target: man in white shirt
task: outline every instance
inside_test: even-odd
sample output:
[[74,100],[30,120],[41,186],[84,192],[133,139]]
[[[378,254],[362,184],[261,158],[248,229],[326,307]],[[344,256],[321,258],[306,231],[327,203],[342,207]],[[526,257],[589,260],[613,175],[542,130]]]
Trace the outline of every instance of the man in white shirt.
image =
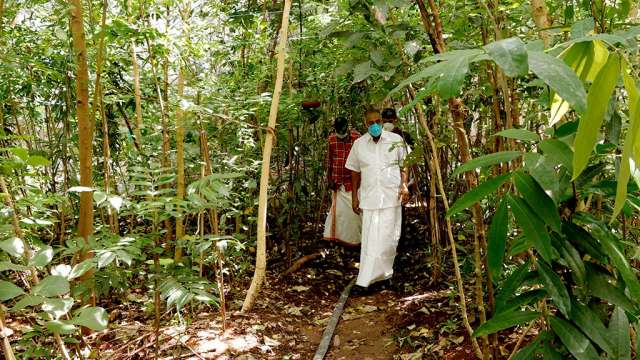
[[403,163],[409,150],[400,136],[382,129],[382,121],[380,113],[376,110],[368,110],[365,115],[365,122],[368,132],[354,142],[345,165],[352,173],[352,210],[363,215],[360,266],[356,284],[365,288],[375,282],[391,278],[393,271],[393,265],[401,229],[401,205],[409,200],[409,192],[407,186],[408,172]]

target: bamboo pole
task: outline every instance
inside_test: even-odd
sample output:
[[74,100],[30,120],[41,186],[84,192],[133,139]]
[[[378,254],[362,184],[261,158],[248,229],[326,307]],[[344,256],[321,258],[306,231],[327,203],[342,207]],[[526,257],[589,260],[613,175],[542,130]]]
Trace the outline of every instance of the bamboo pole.
[[263,156],[261,172],[258,215],[257,228],[257,243],[256,266],[253,278],[242,308],[242,312],[246,312],[250,311],[254,304],[265,278],[266,268],[266,229],[267,201],[269,177],[270,163],[271,154],[275,135],[275,129],[278,111],[279,101],[283,82],[285,63],[285,50],[288,38],[289,13],[291,6],[291,0],[285,0],[284,5],[278,50],[277,65],[277,72],[272,101],[269,116],[268,126],[263,151]]

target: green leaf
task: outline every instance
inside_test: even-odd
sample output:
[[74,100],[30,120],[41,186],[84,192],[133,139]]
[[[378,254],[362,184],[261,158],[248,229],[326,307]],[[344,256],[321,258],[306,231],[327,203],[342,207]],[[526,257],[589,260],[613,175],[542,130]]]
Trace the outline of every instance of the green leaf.
[[446,216],[449,217],[458,213],[465,209],[467,209],[474,204],[479,202],[487,196],[493,193],[506,181],[510,178],[511,174],[505,174],[486,181],[479,185],[475,188],[467,192],[458,199],[455,202],[448,211]]
[[46,298],[38,296],[26,295],[21,299],[12,307],[10,311],[13,312],[17,312],[25,308],[30,306],[34,306],[42,304]]
[[597,352],[588,339],[577,329],[573,325],[566,321],[554,316],[548,318],[553,330],[572,355],[578,360],[601,360]]
[[640,130],[640,98],[634,79],[627,73],[628,65],[624,61],[622,65],[623,73],[623,81],[629,97],[629,121],[630,125],[625,137],[620,163],[619,171],[617,175],[617,186],[614,209],[611,218],[611,222],[615,219],[622,209],[627,196],[627,186],[631,173],[631,163],[640,160],[637,150],[633,161],[632,158]]
[[508,211],[506,201],[503,199],[498,206],[495,213],[488,232],[488,252],[487,257],[489,274],[494,282],[498,279],[502,269],[507,237],[508,227]]
[[435,74],[436,81],[435,84],[438,92],[443,99],[447,99],[458,96],[465,79],[466,75],[469,70],[469,64],[471,59],[468,57],[457,57],[446,62],[446,66],[439,74]]
[[366,61],[364,62],[359,64],[354,67],[353,74],[353,82],[354,84],[362,81],[366,79],[371,75],[373,70],[371,66],[371,61]]
[[501,67],[506,75],[510,77],[514,77],[520,75],[526,75],[528,72],[528,54],[524,43],[516,37],[506,39],[487,44],[484,48],[492,59]]
[[595,238],[599,241],[610,260],[622,277],[631,294],[632,298],[640,299],[640,283],[637,278],[633,269],[629,263],[622,249],[623,245],[613,232],[604,224],[594,219],[589,219],[590,221],[589,227]]
[[530,69],[563,99],[573,106],[578,113],[584,113],[586,110],[586,92],[582,83],[574,71],[561,60],[542,52],[530,51],[528,59]]
[[586,272],[584,263],[580,254],[570,242],[564,239],[558,239],[559,246],[556,247],[567,264],[572,271],[572,275],[578,285],[583,286],[585,283],[586,276]]
[[46,312],[52,316],[54,320],[59,320],[63,316],[67,314],[71,309],[74,303],[73,299],[47,298],[49,299],[45,299],[42,305],[42,310]]
[[564,166],[571,172],[573,168],[573,150],[565,142],[555,139],[547,139],[539,143],[539,148],[543,151],[545,156],[555,162]]
[[607,337],[607,329],[598,316],[592,309],[575,301],[572,304],[572,313],[571,318],[580,329],[585,334],[604,351],[611,354],[612,349],[612,344],[608,335]]
[[612,285],[607,279],[608,278],[613,279],[595,271],[589,267],[587,267],[587,284],[590,294],[604,300],[614,305],[619,306],[630,312],[636,312],[636,307],[620,288]]
[[517,171],[514,175],[514,181],[517,188],[531,209],[535,209],[545,223],[551,227],[551,229],[559,233],[561,232],[561,220],[554,202],[531,176],[521,171]]
[[505,281],[502,285],[500,290],[496,297],[496,302],[497,306],[505,304],[516,292],[522,285],[524,280],[530,272],[529,270],[530,266],[530,262],[527,260],[524,264],[520,265]]
[[107,313],[103,308],[99,307],[89,307],[78,310],[79,311],[73,319],[71,323],[81,326],[86,327],[92,330],[97,331],[103,330],[107,328],[108,322],[108,317]]
[[92,259],[87,259],[80,263],[75,265],[71,271],[68,277],[69,280],[72,280],[81,276],[94,267],[94,263]]
[[61,276],[53,275],[45,278],[32,288],[32,294],[47,297],[51,297],[55,296],[64,295],[70,291],[70,287],[69,283],[66,278]]
[[503,130],[495,134],[496,136],[500,136],[513,139],[525,141],[540,141],[539,135],[531,131],[524,129],[520,129],[513,128],[509,129]]
[[515,310],[519,310],[522,306],[535,304],[537,302],[543,299],[547,296],[547,292],[541,289],[535,289],[521,294],[514,297],[504,304],[496,304],[496,313],[509,312]]
[[566,359],[563,356],[550,346],[548,342],[546,342],[543,349],[543,359],[546,360],[562,360]]
[[0,248],[5,251],[10,255],[16,257],[22,257],[24,253],[24,243],[21,239],[16,237],[13,237],[0,242]]
[[27,161],[27,164],[34,167],[44,166],[48,166],[51,165],[51,161],[46,158],[38,155],[29,156],[29,157]]
[[620,307],[616,307],[611,317],[609,328],[609,337],[613,343],[613,351],[609,353],[610,358],[620,360],[631,360],[631,350],[630,329],[630,325],[627,317],[624,311]]
[[568,317],[571,311],[571,302],[568,291],[562,281],[554,271],[547,265],[541,261],[538,264],[538,272],[548,294],[549,294],[561,313]]
[[[434,77],[436,74],[440,74],[443,70],[447,69],[447,62],[443,61],[432,65],[422,70],[417,73],[410,76],[406,79],[402,81],[399,85],[390,92],[390,94],[397,92],[408,85],[425,79]],[[435,88],[435,80],[434,82],[434,90]]]
[[10,261],[0,261],[0,272],[7,271],[7,270],[18,271],[28,271],[29,269],[28,267],[23,265],[11,263]]
[[542,340],[541,336],[539,335],[528,345],[520,350],[513,356],[512,360],[534,360],[536,352],[539,350],[539,346]]
[[576,22],[572,25],[571,30],[571,38],[574,39],[580,38],[585,36],[589,33],[594,31],[594,27],[595,25],[593,17],[588,17],[584,19]]
[[618,75],[620,71],[619,56],[616,54],[612,54],[605,65],[598,74],[591,87],[587,99],[587,110],[583,115],[579,123],[578,130],[574,142],[573,181],[577,178],[587,165],[589,158],[597,139],[604,118],[604,114],[608,106],[613,91],[617,82]]
[[64,334],[70,334],[74,333],[77,329],[74,325],[70,324],[68,321],[56,320],[51,320],[46,323],[46,328],[53,333]]
[[522,153],[517,151],[504,151],[490,154],[474,158],[468,161],[454,170],[452,176],[479,168],[481,168],[498,164],[512,160],[522,155]]
[[53,258],[54,253],[52,246],[45,246],[38,251],[29,262],[28,266],[36,266],[40,267],[45,266],[50,263]]
[[474,331],[473,336],[478,337],[495,333],[501,330],[526,323],[532,320],[539,318],[543,314],[532,311],[514,311],[505,313],[498,314],[480,326]]
[[512,212],[518,224],[522,229],[524,234],[546,261],[550,261],[553,257],[551,247],[551,240],[548,233],[545,229],[544,224],[536,214],[521,198],[512,196],[507,194],[507,198],[511,207]]
[[4,301],[9,300],[17,296],[24,294],[24,291],[19,287],[10,282],[4,280],[0,280],[0,301]]
[[96,206],[100,206],[107,198],[107,194],[105,192],[99,191],[95,191],[93,194],[93,198],[96,204]]

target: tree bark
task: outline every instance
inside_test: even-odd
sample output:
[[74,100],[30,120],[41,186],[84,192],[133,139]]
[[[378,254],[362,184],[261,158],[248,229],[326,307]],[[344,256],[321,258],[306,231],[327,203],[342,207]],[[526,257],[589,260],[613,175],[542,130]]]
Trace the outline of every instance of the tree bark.
[[551,45],[551,41],[550,35],[544,30],[551,27],[552,23],[549,17],[548,12],[546,5],[545,0],[531,0],[532,17],[539,31],[539,36],[547,49]]
[[[69,0],[71,7],[71,19],[70,23],[73,42],[74,59],[77,69],[76,80],[77,114],[79,141],[80,175],[80,185],[89,188],[93,187],[92,180],[92,159],[93,151],[92,146],[94,125],[90,115],[89,102],[89,77],[87,61],[87,51],[83,23],[83,12],[81,0]],[[86,191],[80,193],[80,216],[78,228],[79,234],[84,240],[86,246],[88,244],[88,238],[93,232],[93,201],[92,192]],[[85,258],[87,254],[83,254],[81,258]]]
[[[177,190],[176,197],[179,202],[183,200],[185,191],[185,175],[184,152],[184,135],[185,131],[184,126],[184,110],[182,109],[181,100],[184,95],[184,77],[183,68],[181,64],[179,71],[178,78],[178,103],[176,109],[176,155],[177,177]],[[176,262],[180,262],[183,254],[183,248],[177,243],[181,241],[184,235],[184,224],[183,222],[181,205],[178,205],[178,215],[176,218],[176,227],[175,231],[176,237],[175,255],[174,256]]]
[[266,230],[267,200],[271,154],[275,135],[275,129],[278,111],[279,101],[283,82],[285,63],[285,53],[288,36],[289,14],[291,6],[291,0],[285,0],[284,5],[278,50],[277,67],[277,72],[272,101],[269,116],[268,129],[264,143],[260,185],[258,217],[257,226],[257,244],[256,265],[253,279],[243,304],[242,312],[246,312],[250,311],[254,304],[265,278],[266,266]]

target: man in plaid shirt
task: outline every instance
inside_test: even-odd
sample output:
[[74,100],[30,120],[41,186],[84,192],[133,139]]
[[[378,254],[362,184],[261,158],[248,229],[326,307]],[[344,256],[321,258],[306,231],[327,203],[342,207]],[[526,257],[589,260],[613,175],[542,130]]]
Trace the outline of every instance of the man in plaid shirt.
[[346,161],[354,141],[360,137],[360,133],[349,129],[348,121],[343,117],[337,117],[334,122],[335,132],[330,135],[328,141],[328,152],[325,161],[325,168],[327,172],[328,187],[332,190],[332,204],[325,223],[323,239],[342,243],[349,246],[358,246],[361,239],[361,216],[352,211],[352,190],[351,171],[345,168]]

